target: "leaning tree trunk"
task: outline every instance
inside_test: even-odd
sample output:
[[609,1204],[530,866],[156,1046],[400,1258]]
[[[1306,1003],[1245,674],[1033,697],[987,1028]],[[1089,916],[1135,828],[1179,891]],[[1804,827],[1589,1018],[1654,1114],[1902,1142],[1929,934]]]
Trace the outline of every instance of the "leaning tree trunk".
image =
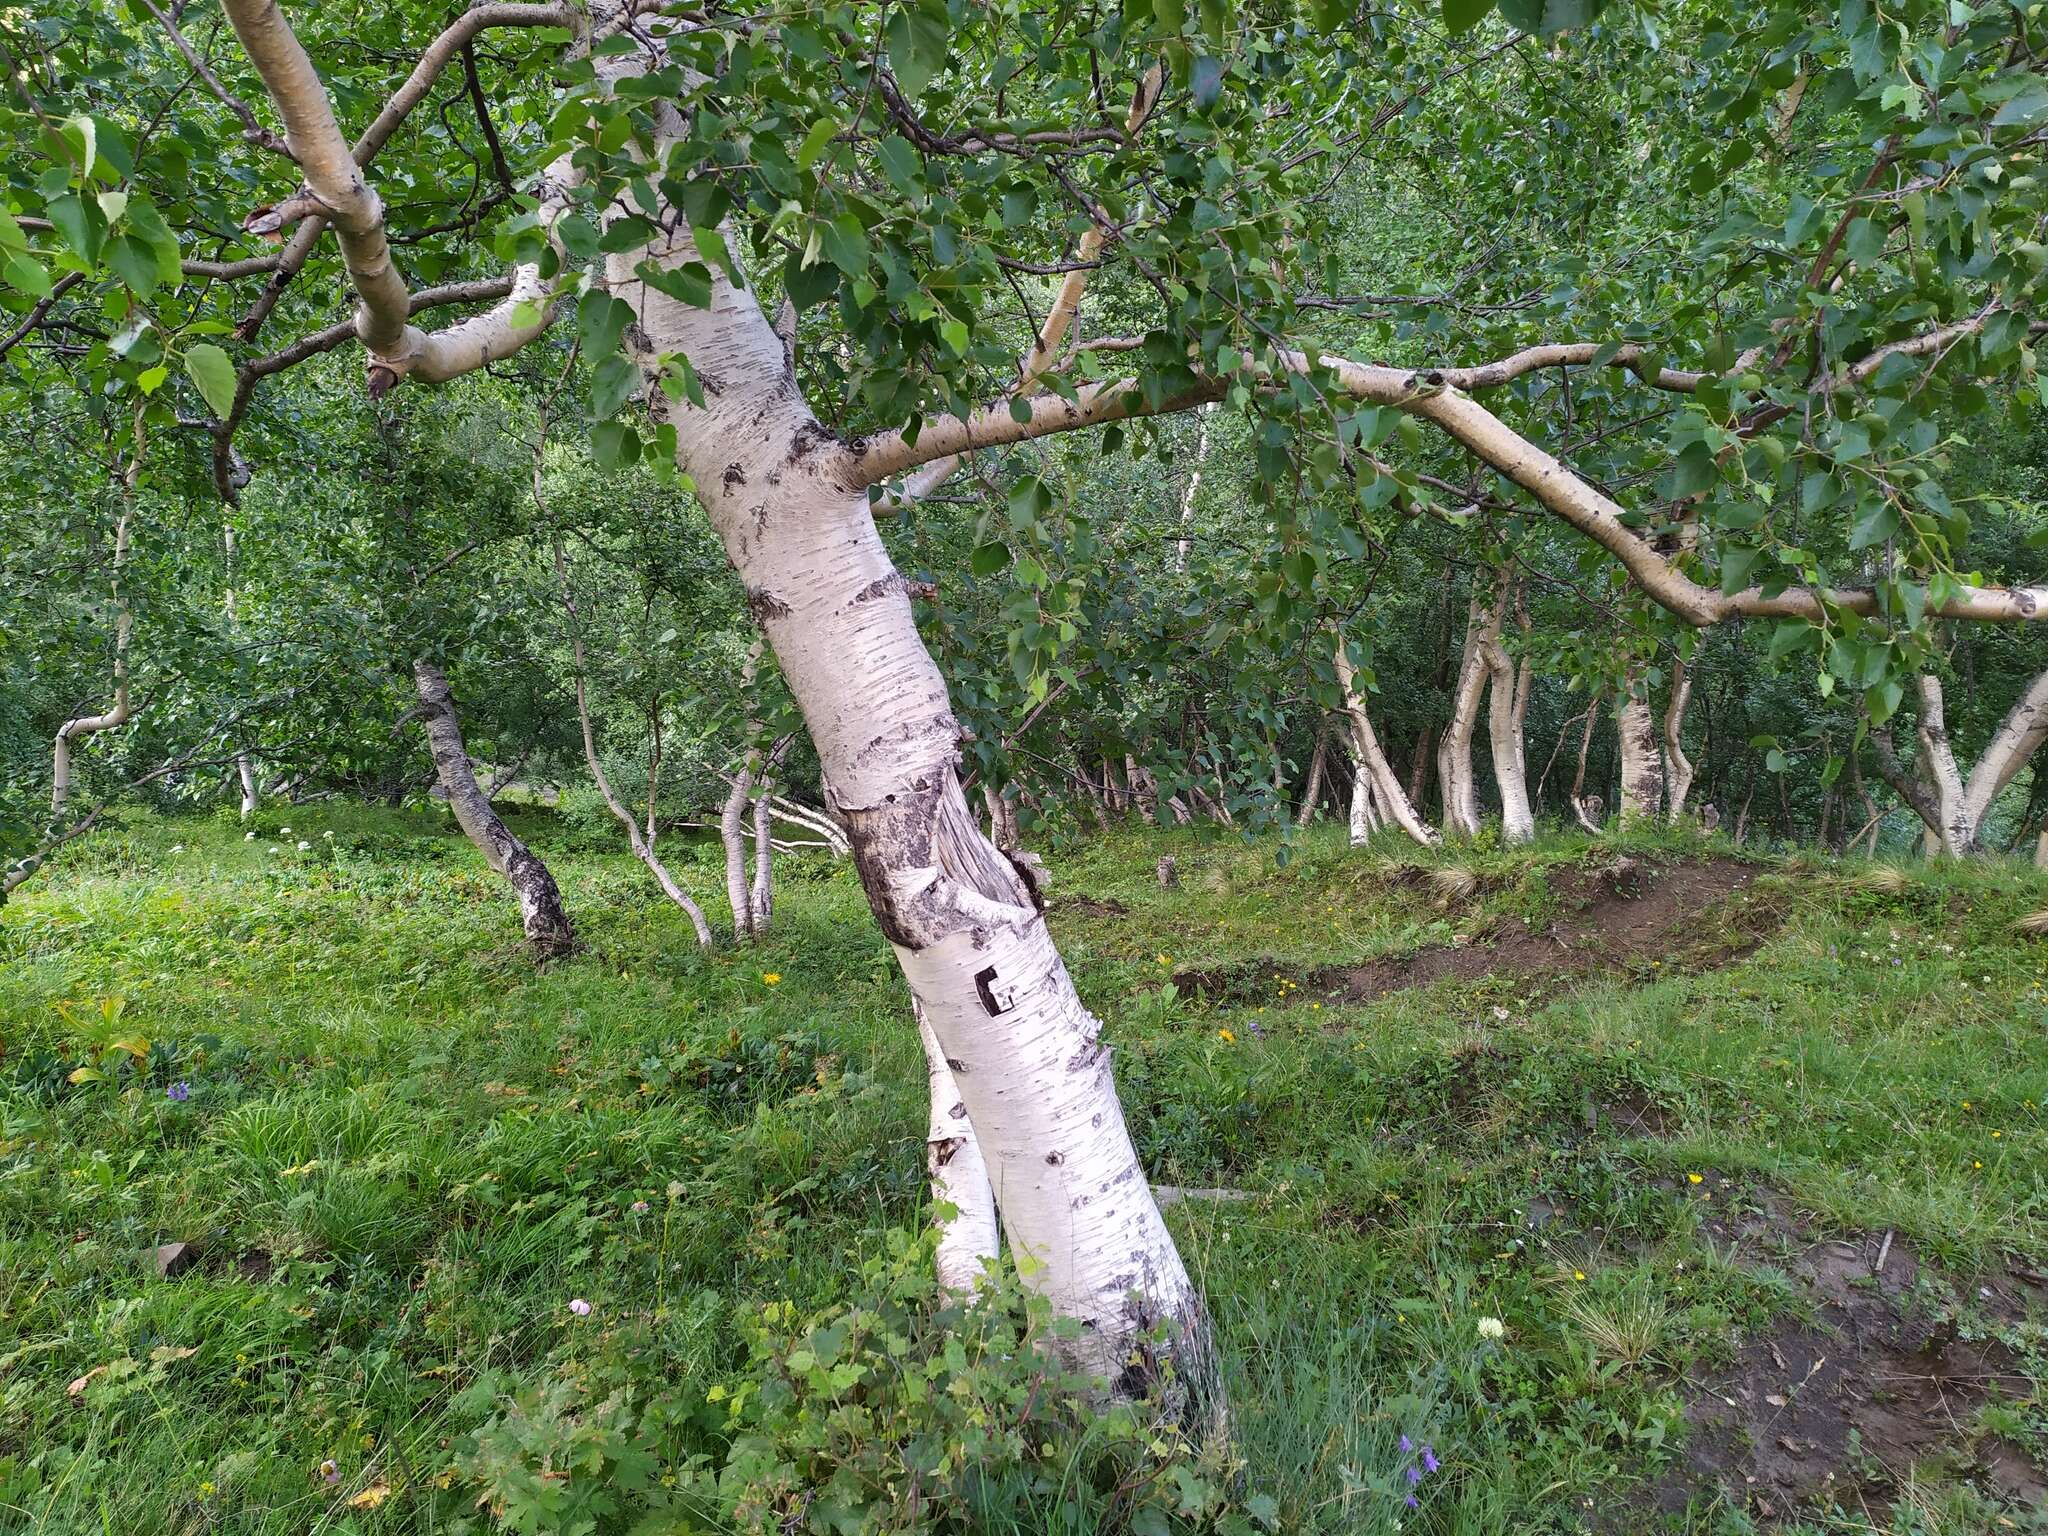
[[[1424,846],[1436,846],[1441,840],[1439,833],[1424,820],[1412,804],[1379,743],[1345,643],[1340,631],[1335,640],[1335,669],[1350,728],[1352,749],[1357,779],[1366,783],[1365,814],[1369,822],[1377,815],[1401,827],[1406,834]],[[1360,791],[1355,784],[1352,803],[1352,828],[1355,842],[1359,825]]]
[[912,1002],[927,1063],[929,1090],[927,1165],[934,1207],[952,1206],[952,1216],[934,1215],[941,1230],[935,1265],[940,1285],[957,1293],[969,1293],[999,1253],[999,1228],[993,1191],[967,1106],[957,1086],[952,1069],[921,1006]]
[[1668,819],[1676,822],[1683,816],[1695,775],[1695,766],[1682,747],[1682,731],[1692,690],[1692,681],[1686,661],[1681,658],[1675,662],[1672,673],[1670,693],[1662,724],[1662,736],[1667,774],[1666,785]]
[[1319,721],[1315,737],[1309,770],[1296,816],[1296,826],[1308,827],[1315,816],[1325,776],[1327,748],[1327,732]]
[[1654,818],[1660,813],[1663,797],[1663,773],[1659,750],[1659,735],[1651,713],[1642,666],[1632,668],[1626,680],[1626,694],[1618,719],[1620,750],[1620,781],[1619,814],[1624,823],[1631,818]]
[[1453,694],[1451,713],[1438,748],[1437,760],[1445,834],[1474,837],[1480,831],[1481,821],[1472,748],[1478,720],[1481,697],[1488,680],[1487,650],[1498,636],[1499,612],[1475,596],[1471,601],[1463,653]]
[[700,408],[648,388],[650,408],[675,426],[678,464],[695,482],[809,730],[871,906],[939,1043],[987,1164],[1010,1247],[1024,1259],[1025,1281],[1083,1327],[1060,1347],[1073,1363],[1134,1394],[1170,1378],[1189,1418],[1220,1428],[1221,1396],[1207,1314],[1166,1228],[1125,1126],[1099,1021],[1084,1007],[1052,942],[1029,876],[982,835],[961,791],[960,726],[874,521],[856,455],[806,408],[782,343],[751,294],[713,269],[711,303],[701,308],[671,299],[633,273],[643,259],[669,270],[701,260],[687,229],[608,261],[611,288],[634,305],[638,323],[626,332],[653,387],[667,358],[685,354],[710,387]]
[[543,957],[561,956],[574,948],[574,933],[552,873],[503,822],[480,787],[465,748],[452,691],[440,666],[421,658],[413,664],[418,706],[439,782],[459,825],[493,870],[505,877],[519,899],[525,936]]

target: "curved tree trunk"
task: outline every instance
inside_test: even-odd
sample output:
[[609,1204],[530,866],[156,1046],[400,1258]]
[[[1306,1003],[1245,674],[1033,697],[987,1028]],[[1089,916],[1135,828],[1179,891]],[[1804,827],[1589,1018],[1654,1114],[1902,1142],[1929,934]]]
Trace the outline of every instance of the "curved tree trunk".
[[895,567],[880,539],[853,455],[805,407],[781,342],[752,295],[713,270],[709,305],[686,305],[633,276],[642,259],[670,269],[701,260],[687,230],[608,262],[612,289],[634,305],[638,324],[627,331],[652,384],[666,357],[683,353],[715,388],[699,408],[648,389],[650,408],[675,426],[679,467],[692,477],[807,724],[869,900],[948,1063],[985,1159],[1011,1249],[1031,1260],[1025,1279],[1083,1329],[1059,1347],[1076,1364],[1133,1393],[1167,1378],[1151,1330],[1161,1325],[1184,1415],[1220,1429],[1222,1402],[1207,1314],[1172,1242],[1124,1124],[1099,1023],[1081,1002],[1048,933],[1030,878],[981,835],[960,788],[958,724]]
[[574,948],[574,933],[552,873],[506,826],[478,785],[473,765],[466,752],[455,704],[447,679],[438,666],[422,658],[413,665],[419,712],[439,780],[458,823],[492,869],[508,880],[519,900],[525,937],[544,958],[565,954]]
[[1882,775],[1921,818],[1924,829],[1923,847],[1928,856],[1966,857],[1982,851],[1982,824],[1995,801],[2048,736],[2048,671],[2038,675],[2006,714],[1966,781],[1959,770],[1946,727],[1944,688],[1935,674],[1920,674],[1915,687],[1919,697],[1918,758],[1910,772],[1898,762],[1888,729],[1871,732]]
[[1631,669],[1625,682],[1626,694],[1618,719],[1621,765],[1619,812],[1622,819],[1659,816],[1663,798],[1663,773],[1659,750],[1659,736],[1648,700],[1644,669],[1639,665]]
[[1438,747],[1437,760],[1445,834],[1456,836],[1474,836],[1480,831],[1481,821],[1472,748],[1481,699],[1489,677],[1488,651],[1498,636],[1499,616],[1497,610],[1475,596],[1470,603],[1464,648],[1453,692],[1451,714]]
[[1327,748],[1327,737],[1323,724],[1318,723],[1310,765],[1296,817],[1296,826],[1307,827],[1314,819],[1325,775]]
[[1396,825],[1422,846],[1436,846],[1441,840],[1440,834],[1419,815],[1389,763],[1374,730],[1341,631],[1335,637],[1335,668],[1348,719],[1357,779],[1366,786],[1363,791],[1355,784],[1352,801],[1352,832],[1355,845],[1360,824],[1361,793],[1365,794],[1364,813],[1369,823],[1375,813]]
[[647,830],[643,833],[634,815],[620,800],[609,781],[596,748],[586,692],[586,661],[579,616],[563,548],[558,539],[554,545],[554,560],[569,621],[574,675],[574,693],[586,763],[609,811],[624,827],[634,856],[652,873],[668,898],[689,918],[701,947],[711,949],[714,938],[701,907],[680,886],[654,851],[652,840],[655,830],[654,797],[658,780],[659,740],[651,752]]
[[69,800],[72,781],[72,743],[82,737],[123,727],[132,717],[128,656],[133,620],[132,611],[122,590],[121,580],[129,552],[135,473],[139,469],[141,448],[138,444],[124,487],[120,511],[116,521],[110,588],[115,614],[112,671],[115,699],[109,711],[96,715],[75,717],[65,721],[55,734],[52,761],[51,822],[61,824]]
[[1586,714],[1579,748],[1575,775],[1568,797],[1575,818],[1584,830],[1596,835],[1601,834],[1604,806],[1598,796],[1587,797],[1584,792],[1591,743],[1599,712],[1597,695]]
[[1681,658],[1674,665],[1669,698],[1663,721],[1662,735],[1667,773],[1666,791],[1669,817],[1674,823],[1683,817],[1695,774],[1694,764],[1683,750],[1682,731],[1692,690],[1692,681],[1686,661]]

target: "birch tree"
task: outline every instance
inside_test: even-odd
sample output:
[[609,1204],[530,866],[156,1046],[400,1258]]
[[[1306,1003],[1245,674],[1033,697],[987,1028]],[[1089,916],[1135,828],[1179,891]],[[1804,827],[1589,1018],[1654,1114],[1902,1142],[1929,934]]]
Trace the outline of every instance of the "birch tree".
[[[1218,1409],[1204,1310],[1148,1189],[1116,1101],[1108,1051],[1047,933],[1030,873],[982,837],[962,790],[960,727],[875,513],[902,518],[968,459],[1009,475],[1014,526],[1052,500],[1026,445],[1087,431],[1104,454],[1152,449],[1159,419],[1210,405],[1247,425],[1260,534],[1242,562],[1246,610],[1297,625],[1329,563],[1362,555],[1391,520],[1464,508],[1440,488],[1477,476],[1487,500],[1585,539],[1589,562],[1693,627],[1754,617],[1887,721],[1930,651],[1929,621],[2033,622],[2048,591],[1986,578],[1967,558],[1968,510],[1945,492],[1943,418],[2031,388],[2042,283],[2040,159],[2048,108],[2031,15],[2009,7],[1769,5],[1734,34],[1713,13],[1508,2],[1370,9],[1326,2],[1235,18],[1227,5],[1043,12],[1014,0],[774,12],[746,5],[483,3],[452,20],[403,4],[369,21],[266,0],[221,0],[229,33],[188,35],[189,12],[139,27],[87,5],[4,26],[28,111],[9,110],[10,214],[0,222],[0,270],[16,301],[0,345],[29,381],[205,412],[218,483],[266,381],[320,353],[360,345],[369,397],[448,381],[574,331],[595,455],[609,465],[649,460],[688,484],[723,544],[813,741],[869,900],[966,1106],[1009,1244],[1056,1307],[1084,1324],[1074,1356],[1127,1392],[1167,1381],[1198,1418]],[[1499,237],[1494,261],[1439,260],[1391,293],[1364,286],[1395,265],[1347,217],[1399,174],[1421,176]],[[464,117],[419,111],[469,44],[488,32],[495,56]],[[1110,267],[1129,277],[1115,330],[1075,326],[1075,274]],[[1763,111],[1810,62],[1824,71],[1825,134]],[[1589,440],[1577,425],[1595,397],[1633,400],[1645,425]],[[1617,110],[1586,137],[1550,126],[1595,87]],[[1625,177],[1670,238],[1602,213]],[[117,325],[76,355],[55,329],[96,315]],[[1677,554],[1653,530],[1682,506],[1701,535]],[[111,76],[132,98],[118,114],[73,83]],[[344,284],[355,313],[326,317]]]

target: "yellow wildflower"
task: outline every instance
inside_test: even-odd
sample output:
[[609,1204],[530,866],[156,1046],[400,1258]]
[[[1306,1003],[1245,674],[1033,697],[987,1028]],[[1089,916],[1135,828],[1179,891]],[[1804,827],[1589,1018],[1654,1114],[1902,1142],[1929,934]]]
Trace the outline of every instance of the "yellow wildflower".
[[1219,1028],[1217,1032],[1218,1038],[1227,1044],[1235,1043],[1236,1037],[1234,1033],[1227,1028]]
[[765,984],[772,986],[779,984],[781,977],[780,972],[763,972],[762,979]]

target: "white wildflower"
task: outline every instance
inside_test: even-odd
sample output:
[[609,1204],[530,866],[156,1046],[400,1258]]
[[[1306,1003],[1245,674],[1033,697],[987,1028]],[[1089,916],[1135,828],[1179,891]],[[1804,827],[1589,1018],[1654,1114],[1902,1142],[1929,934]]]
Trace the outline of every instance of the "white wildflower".
[[1505,1323],[1497,1317],[1487,1316],[1479,1318],[1477,1325],[1478,1334],[1483,1340],[1498,1341],[1506,1337]]

